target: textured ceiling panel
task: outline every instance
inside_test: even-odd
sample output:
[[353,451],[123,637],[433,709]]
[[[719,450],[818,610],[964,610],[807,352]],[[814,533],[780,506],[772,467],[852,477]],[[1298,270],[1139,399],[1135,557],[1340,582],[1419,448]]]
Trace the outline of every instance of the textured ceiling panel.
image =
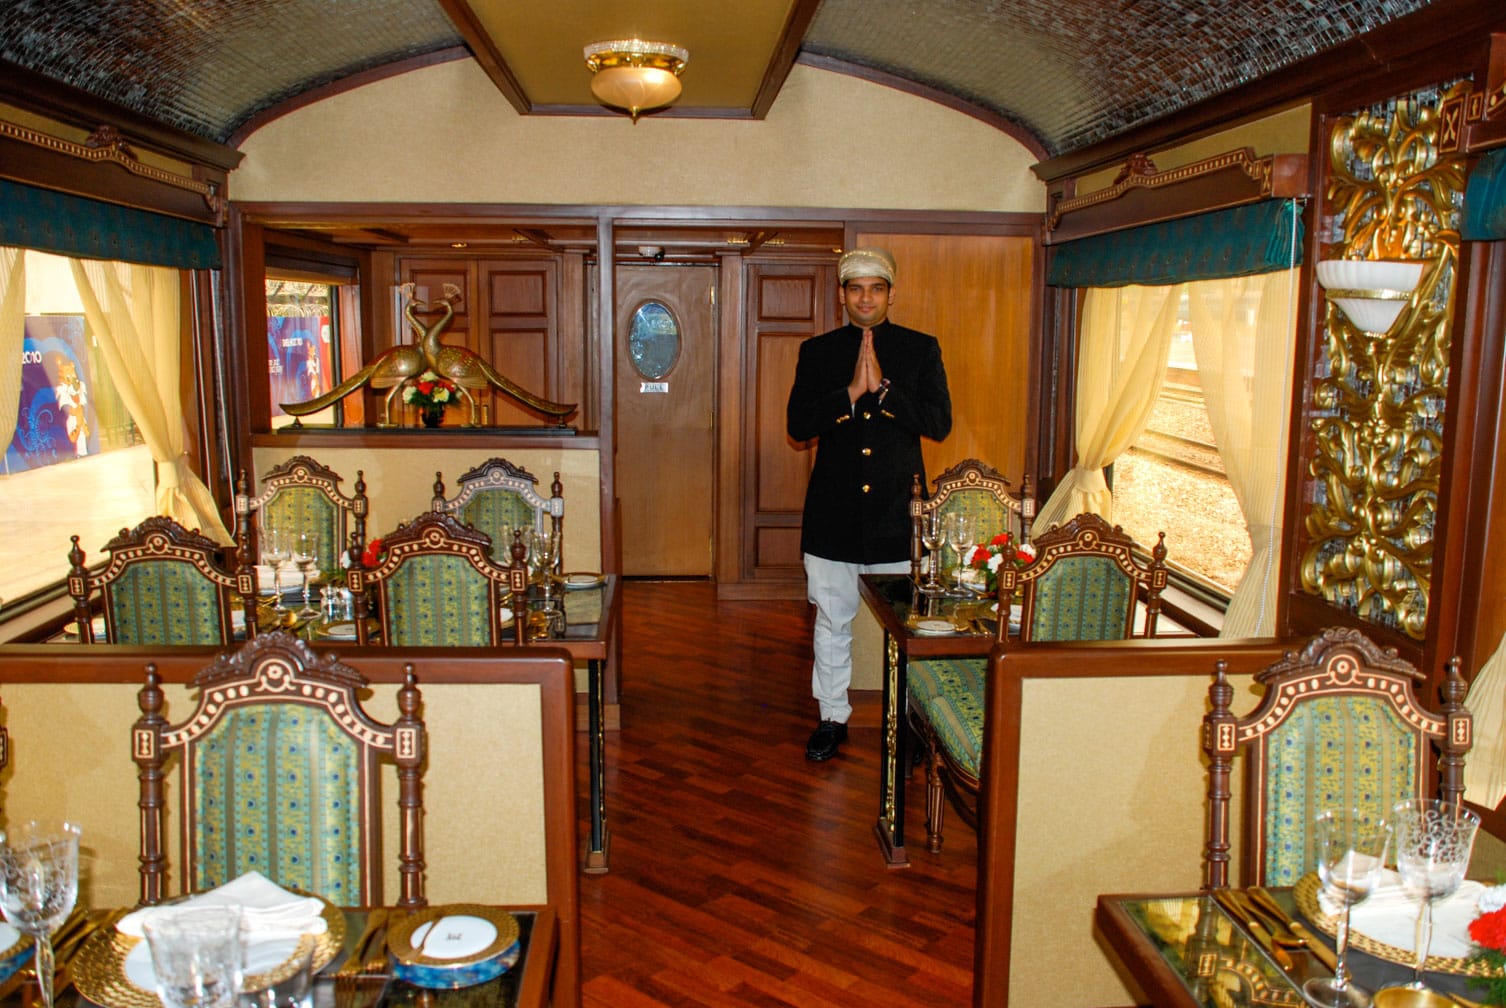
[[433,0],[5,0],[0,3],[0,57],[206,138],[223,141],[250,116],[300,93],[369,68],[461,44],[454,27]]
[[[801,51],[915,81],[1023,126],[1050,155],[1067,154],[1264,76],[1429,5],[1426,0],[822,0],[804,37]],[[207,138],[224,141],[253,116],[319,86],[368,69],[463,44],[439,0],[0,0],[0,57]],[[606,37],[628,24],[672,40],[695,26],[674,11],[704,12],[697,4],[611,0],[468,0],[505,25],[533,24],[495,42],[499,52],[525,53],[512,68],[524,93],[552,94],[546,81],[563,81],[583,96],[586,92],[580,40]],[[745,49],[767,48],[769,32],[740,31],[740,0],[703,0]],[[712,78],[739,61],[714,58],[714,47],[693,60],[685,85],[716,93]],[[764,52],[751,65],[774,65]]]
[[1086,146],[1263,76],[1426,6],[1430,0],[1223,0],[1217,3],[1182,0],[950,0],[920,4],[909,0],[824,0],[804,41],[803,50],[894,74],[960,97],[1024,126],[1055,155]]

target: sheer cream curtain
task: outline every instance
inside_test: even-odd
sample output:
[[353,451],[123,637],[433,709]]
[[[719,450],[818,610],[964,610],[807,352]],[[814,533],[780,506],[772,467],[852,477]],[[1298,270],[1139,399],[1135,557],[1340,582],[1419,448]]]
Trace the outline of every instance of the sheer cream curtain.
[[1164,380],[1171,334],[1176,324],[1181,285],[1162,287],[1130,286],[1087,290],[1080,329],[1076,412],[1074,424],[1077,461],[1038,513],[1033,528],[1042,532],[1083,512],[1092,512],[1112,521],[1112,497],[1102,470],[1132,445],[1147,423]]
[[26,287],[24,250],[15,247],[0,246],[0,436],[0,452],[9,445],[14,435],[20,397]]
[[1252,545],[1252,559],[1231,598],[1220,635],[1224,637],[1268,636],[1274,632],[1277,546],[1282,536],[1282,505],[1295,329],[1295,269],[1255,275],[1188,283],[1187,287],[1194,351],[1214,437],[1230,483],[1244,515]]
[[180,395],[181,364],[179,312],[179,273],[176,269],[119,262],[73,259],[72,268],[88,325],[98,342],[119,393],[154,458],[157,472],[156,504],[158,512],[227,546],[234,541],[221,520],[213,495],[192,471],[187,450],[188,437]]

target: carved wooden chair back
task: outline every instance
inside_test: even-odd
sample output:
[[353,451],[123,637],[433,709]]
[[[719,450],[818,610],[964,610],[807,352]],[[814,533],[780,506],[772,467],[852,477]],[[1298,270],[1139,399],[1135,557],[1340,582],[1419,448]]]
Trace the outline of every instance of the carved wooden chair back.
[[393,723],[378,722],[366,712],[358,695],[369,685],[362,675],[332,654],[319,656],[304,641],[284,631],[269,631],[232,652],[221,654],[192,680],[198,699],[188,717],[170,724],[164,713],[165,697],[155,665],[149,664],[137,699],[141,713],[132,730],[132,753],[138,769],[142,814],[140,845],[141,903],[154,905],[167,897],[166,764],[177,755],[180,835],[177,886],[181,892],[215,887],[254,869],[283,885],[320,895],[338,906],[382,905],[381,765],[395,763],[398,791],[400,907],[425,904],[421,789],[427,742],[415,673],[410,664],[396,698],[399,715]]
[[910,511],[912,522],[912,576],[919,578],[925,553],[923,531],[927,524],[951,514],[964,514],[973,520],[978,544],[986,544],[997,535],[1008,534],[1022,541],[1029,538],[1036,508],[1029,475],[1025,476],[1018,495],[1011,491],[1012,483],[996,470],[974,458],[968,458],[947,469],[934,479],[934,491],[925,497],[918,474],[913,478]]
[[260,493],[252,497],[247,473],[243,468],[238,475],[235,502],[237,524],[236,537],[243,555],[253,564],[259,560],[258,545],[262,534],[269,528],[297,532],[312,532],[317,538],[317,569],[326,572],[336,571],[352,546],[364,546],[369,505],[363,471],[358,470],[353,495],[347,496],[340,489],[341,475],[307,456],[299,455],[274,466],[262,476]]
[[485,534],[445,513],[431,511],[422,514],[382,537],[383,554],[376,566],[367,569],[355,564],[347,572],[347,584],[355,601],[357,640],[366,644],[369,638],[368,601],[373,595],[383,643],[393,646],[489,646],[502,642],[501,609],[513,590],[512,571],[491,561],[491,539]]
[[88,570],[78,536],[71,536],[69,584],[81,641],[95,641],[91,618],[95,591],[102,597],[106,641],[110,643],[159,645],[228,644],[234,640],[239,623],[255,636],[255,571],[243,562],[234,570],[225,561],[222,546],[164,516],[153,516],[132,529],[123,529],[104,546],[110,558],[100,571]]
[[1235,756],[1244,757],[1244,821],[1240,884],[1292,885],[1315,864],[1312,817],[1326,806],[1358,806],[1384,817],[1398,801],[1430,795],[1429,756],[1435,751],[1439,798],[1456,804],[1462,799],[1464,756],[1472,746],[1473,719],[1463,703],[1467,690],[1454,659],[1447,664],[1441,687],[1442,707],[1436,711],[1424,707],[1416,694],[1428,676],[1351,627],[1326,630],[1254,677],[1264,693],[1254,710],[1242,717],[1232,713],[1233,690],[1223,661],[1218,662],[1209,692],[1210,709],[1203,719],[1203,748],[1208,760],[1203,887],[1216,888],[1229,884],[1231,772]]
[[[1000,607],[1018,594],[1022,595],[1019,641],[1073,641],[1126,639],[1134,635],[1138,601],[1145,607],[1144,637],[1155,637],[1160,608],[1160,596],[1167,583],[1165,535],[1161,533],[1148,561],[1139,559],[1134,539],[1096,514],[1084,513],[1035,537],[1036,559],[1025,568],[1003,565],[999,573]],[[1008,640],[1007,620],[999,620],[1000,640]]]
[[555,572],[562,570],[564,501],[560,473],[555,471],[549,499],[539,495],[537,477],[505,459],[495,456],[457,478],[457,492],[453,498],[446,498],[442,473],[436,472],[431,510],[448,513],[490,536],[493,542],[493,557],[498,564],[510,564],[508,552],[512,531],[520,528],[551,529],[561,545],[555,559]]

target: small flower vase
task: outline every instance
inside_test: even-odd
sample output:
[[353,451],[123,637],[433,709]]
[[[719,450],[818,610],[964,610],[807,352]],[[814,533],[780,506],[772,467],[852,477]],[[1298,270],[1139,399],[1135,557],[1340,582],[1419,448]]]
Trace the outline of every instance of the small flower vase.
[[432,406],[421,409],[420,416],[423,426],[427,428],[437,428],[441,426],[444,418],[444,411],[443,407],[437,406]]

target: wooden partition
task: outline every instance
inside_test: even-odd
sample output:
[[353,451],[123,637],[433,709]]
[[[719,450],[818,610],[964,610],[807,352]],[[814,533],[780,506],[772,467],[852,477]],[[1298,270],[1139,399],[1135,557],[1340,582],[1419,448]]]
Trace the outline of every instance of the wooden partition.
[[[396,714],[395,695],[406,664],[413,664],[422,693],[430,744],[424,789],[427,894],[431,903],[482,902],[523,907],[554,907],[559,933],[554,1005],[580,1004],[579,865],[575,778],[572,669],[568,654],[557,649],[525,648],[501,652],[469,648],[412,650],[341,648],[341,658],[372,682],[369,710],[387,720]],[[3,773],[4,806],[9,818],[69,818],[83,826],[80,904],[94,906],[133,905],[138,897],[138,787],[130,750],[130,730],[139,713],[135,700],[148,661],[155,663],[164,682],[169,719],[190,709],[186,683],[220,648],[48,645],[0,645],[12,763]],[[383,781],[384,836],[397,829],[395,773]],[[396,850],[389,844],[382,854],[390,863],[383,887],[390,900],[397,891]]]
[[1065,1008],[1136,1003],[1137,998],[1095,942],[1092,921],[1096,895],[1106,892],[1195,890],[1200,886],[1204,781],[1199,732],[1215,661],[1227,659],[1240,710],[1254,705],[1251,675],[1280,656],[1285,646],[1270,640],[1230,641],[1191,638],[1123,642],[1015,645],[993,651],[988,682],[978,880],[978,920],[973,1004],[990,1008],[1052,1004]]

